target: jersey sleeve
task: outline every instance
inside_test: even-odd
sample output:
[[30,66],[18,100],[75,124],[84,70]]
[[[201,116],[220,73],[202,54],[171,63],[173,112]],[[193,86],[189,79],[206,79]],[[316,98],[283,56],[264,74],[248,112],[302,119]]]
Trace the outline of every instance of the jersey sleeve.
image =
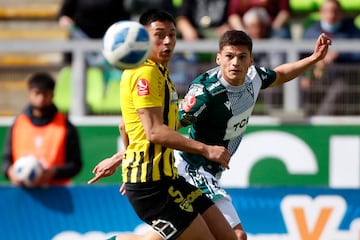
[[206,101],[207,103],[209,97],[207,92],[203,84],[198,83],[194,83],[190,85],[189,89],[184,98],[181,102],[179,108],[179,121],[182,125],[183,126],[187,126],[192,124],[196,122],[201,113],[206,109]]
[[268,88],[274,81],[275,83],[276,77],[276,72],[270,69],[262,67],[255,67],[255,68],[257,72],[260,77],[261,81],[262,81],[261,88],[262,89]]
[[156,68],[148,67],[143,67],[139,74],[134,75],[133,84],[133,88],[131,93],[134,100],[134,105],[135,109],[149,108],[154,107],[159,107],[163,106],[163,96],[164,80],[158,72]]

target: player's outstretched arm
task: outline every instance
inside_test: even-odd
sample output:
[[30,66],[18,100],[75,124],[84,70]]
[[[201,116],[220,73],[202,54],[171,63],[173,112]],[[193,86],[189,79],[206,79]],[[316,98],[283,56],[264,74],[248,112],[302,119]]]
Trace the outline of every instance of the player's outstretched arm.
[[96,176],[94,177],[88,181],[88,185],[98,181],[99,179],[113,175],[121,164],[123,159],[123,156],[125,151],[120,151],[112,156],[112,157],[104,159],[95,166],[92,172]]
[[143,124],[147,139],[154,144],[158,144],[163,146],[181,151],[198,154],[203,156],[212,161],[217,162],[226,168],[229,168],[229,161],[231,156],[228,150],[224,146],[208,145],[198,141],[193,140],[183,136],[174,130],[170,128],[163,123],[162,116],[163,115],[161,107],[154,107],[152,108],[138,109],[138,114]]
[[326,34],[322,33],[317,39],[313,53],[309,56],[299,60],[295,62],[287,63],[280,65],[274,69],[277,74],[276,81],[270,86],[275,86],[280,85],[295,78],[299,76],[303,73],[310,67],[316,63],[324,59],[332,42],[330,38]]

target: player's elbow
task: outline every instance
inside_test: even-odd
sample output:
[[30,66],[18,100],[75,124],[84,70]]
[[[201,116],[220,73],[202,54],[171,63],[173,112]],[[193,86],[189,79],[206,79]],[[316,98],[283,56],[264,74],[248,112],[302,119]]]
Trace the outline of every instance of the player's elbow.
[[146,132],[146,138],[151,142],[155,144],[163,144],[166,139],[166,134],[163,133],[165,132],[160,131],[156,128],[152,128],[147,131]]
[[162,144],[163,142],[163,138],[158,134],[152,132],[146,135],[148,140],[153,143],[156,144]]

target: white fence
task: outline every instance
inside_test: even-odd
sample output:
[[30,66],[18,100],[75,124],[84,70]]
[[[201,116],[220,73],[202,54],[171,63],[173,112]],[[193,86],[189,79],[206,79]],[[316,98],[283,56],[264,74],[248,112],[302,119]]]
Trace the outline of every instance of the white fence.
[[[24,40],[12,41],[2,40],[0,43],[0,52],[28,52],[32,53],[47,52],[72,52],[72,72],[74,81],[72,83],[72,102],[70,112],[70,117],[84,117],[86,114],[85,91],[85,66],[84,56],[86,52],[93,51],[101,51],[101,41],[96,40],[64,41],[52,41]],[[299,54],[305,52],[311,52],[316,42],[312,40],[308,41],[266,40],[254,41],[254,53],[261,52],[271,53],[276,52],[283,52],[286,56],[287,62],[291,61],[295,61],[299,59]],[[283,103],[280,111],[282,116],[296,116],[301,110],[299,82],[295,80],[284,85],[282,93]],[[176,48],[176,52],[192,51],[190,52],[216,53],[218,49],[218,41],[203,41],[191,42],[178,41]],[[348,52],[360,52],[360,40],[336,40],[331,47],[331,49]]]

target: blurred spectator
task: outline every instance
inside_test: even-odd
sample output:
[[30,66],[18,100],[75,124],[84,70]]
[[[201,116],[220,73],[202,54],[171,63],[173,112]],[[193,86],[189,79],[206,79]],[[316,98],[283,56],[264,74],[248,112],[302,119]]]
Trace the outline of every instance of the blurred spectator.
[[[227,18],[228,0],[199,0],[195,1],[189,0],[182,0],[182,3],[179,8],[177,14],[177,19],[176,23],[179,34],[179,38],[185,41],[195,41],[201,39],[217,39],[226,31],[230,29],[227,23]],[[186,52],[175,54],[169,66],[171,73],[171,77],[177,88],[180,97],[183,97],[191,81],[203,70],[201,66],[207,68],[206,64],[212,64],[215,57],[213,54]]]
[[[314,68],[309,71],[301,80],[301,86],[304,91],[304,99],[308,101],[312,98],[310,90],[310,85],[318,85],[318,87],[323,87],[327,85],[326,91],[324,91],[322,100],[316,110],[312,109],[308,110],[311,114],[318,114],[322,115],[335,114],[351,114],[351,112],[347,112],[346,108],[340,108],[343,110],[336,112],[334,107],[336,102],[340,99],[343,104],[354,101],[348,93],[354,83],[349,82],[349,78],[344,76],[346,64],[358,64],[360,61],[360,53],[339,52],[330,49],[326,57],[322,61],[317,63]],[[320,20],[314,22],[309,28],[305,30],[303,37],[305,39],[312,39],[316,38],[317,34],[324,32],[335,41],[338,39],[351,39],[360,38],[360,30],[356,27],[352,18],[345,18],[343,10],[339,1],[335,0],[325,0],[320,7],[319,13],[320,17]],[[334,68],[334,64],[344,66],[339,68]],[[311,108],[308,104],[304,108]],[[317,87],[311,87],[311,89],[317,89]],[[317,81],[315,80],[321,79],[321,81]]]
[[[305,30],[303,37],[305,39],[312,39],[316,38],[316,34],[323,32],[325,33],[333,39],[349,39],[360,38],[360,31],[355,25],[353,18],[345,18],[344,13],[339,1],[335,0],[325,0],[321,6],[319,12],[320,16],[320,20],[313,23],[309,28]],[[360,58],[359,54],[340,53],[333,51],[329,51],[328,56],[324,59],[323,63],[328,64],[334,62],[359,62]]]
[[[271,20],[268,14],[264,8],[259,7],[255,7],[250,9],[244,14],[243,18],[244,30],[253,40],[266,39],[270,37],[271,33]],[[264,66],[270,67],[270,61],[268,53],[260,52],[253,53],[253,55],[255,64],[259,65]]]
[[181,6],[178,11],[177,26],[180,36],[183,40],[190,41],[197,40],[203,38],[219,38],[225,31],[229,30],[229,26],[227,23],[227,18],[228,0],[199,0],[195,1],[189,0],[183,0]]
[[[63,0],[63,2],[59,14],[59,25],[69,30],[71,39],[101,39],[104,35],[108,27],[114,23],[121,20],[126,20],[130,18],[130,14],[125,10],[123,0]],[[89,53],[86,57],[89,65],[97,65],[102,64],[104,60],[102,54],[100,53]],[[71,57],[69,55],[66,61],[67,63],[71,61]]]
[[[246,12],[243,17],[244,31],[254,40],[268,39],[273,37],[273,32],[271,24],[271,19],[265,8],[261,7],[253,7]],[[270,49],[266,52],[259,52],[253,53],[254,60],[255,64],[268,67],[274,67],[285,62],[285,53],[274,52]]]
[[62,185],[70,183],[71,178],[75,177],[80,171],[82,167],[82,163],[80,146],[78,133],[76,128],[67,118],[65,114],[59,112],[53,102],[55,82],[52,76],[46,73],[39,72],[30,76],[28,80],[28,92],[29,104],[19,116],[18,115],[13,124],[9,129],[5,142],[3,156],[3,174],[15,185],[23,184],[17,180],[14,174],[13,164],[22,156],[32,155],[41,161],[44,171],[40,178],[26,187],[37,187],[51,185]]
[[289,23],[290,17],[290,11],[289,0],[229,0],[228,20],[229,24],[232,29],[241,30],[245,30],[243,19],[244,14],[251,8],[256,7],[260,7],[265,8],[270,17],[271,21],[272,31],[273,32],[272,36],[282,38],[291,38]]
[[250,8],[244,15],[243,17],[244,29],[247,34],[253,39],[263,39],[270,38],[272,34],[271,24],[271,20],[270,17],[264,8],[260,7],[253,7],[255,8]]

